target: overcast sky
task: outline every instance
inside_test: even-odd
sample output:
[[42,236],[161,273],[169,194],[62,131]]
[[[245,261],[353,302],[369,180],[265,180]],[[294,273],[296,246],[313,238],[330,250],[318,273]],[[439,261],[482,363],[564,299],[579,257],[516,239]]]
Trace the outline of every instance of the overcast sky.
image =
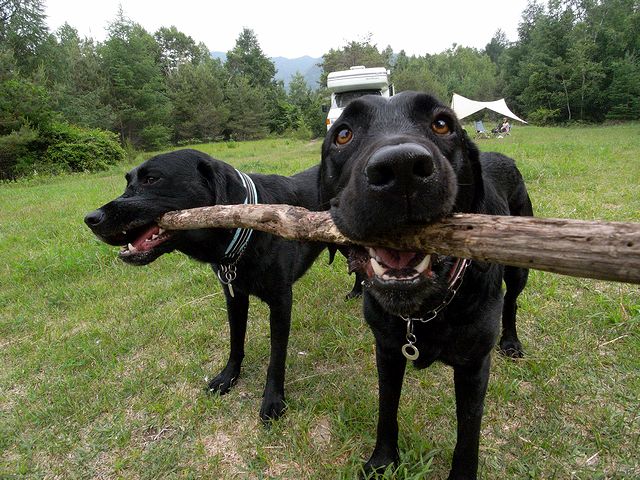
[[482,48],[490,41],[497,29],[502,29],[511,41],[517,40],[517,28],[528,0],[464,0],[416,1],[394,0],[383,2],[352,0],[341,2],[322,2],[247,0],[207,1],[179,0],[131,0],[127,2],[120,0],[45,0],[47,22],[52,32],[66,22],[78,30],[79,34],[100,41],[105,39],[107,25],[114,19],[121,3],[126,17],[140,24],[151,33],[162,27],[174,26],[198,42],[204,42],[211,51],[227,51],[233,48],[237,38],[245,26],[255,32],[263,52],[270,57],[280,56],[294,58],[306,55],[318,58],[332,48],[337,49],[349,41],[364,39],[368,33],[372,33],[372,42],[381,50],[390,45],[396,53],[403,50],[410,55],[442,52],[453,44]]

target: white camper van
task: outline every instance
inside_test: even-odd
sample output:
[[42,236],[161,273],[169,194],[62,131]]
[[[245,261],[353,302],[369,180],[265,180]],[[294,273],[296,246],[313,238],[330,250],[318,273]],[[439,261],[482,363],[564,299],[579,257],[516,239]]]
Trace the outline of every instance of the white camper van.
[[327,81],[327,87],[331,94],[331,104],[326,121],[327,128],[328,130],[342,112],[345,106],[352,100],[361,96],[370,94],[388,97],[393,96],[393,87],[389,82],[389,76],[390,72],[383,67],[367,68],[363,66],[353,66],[348,70],[332,72],[328,74]]

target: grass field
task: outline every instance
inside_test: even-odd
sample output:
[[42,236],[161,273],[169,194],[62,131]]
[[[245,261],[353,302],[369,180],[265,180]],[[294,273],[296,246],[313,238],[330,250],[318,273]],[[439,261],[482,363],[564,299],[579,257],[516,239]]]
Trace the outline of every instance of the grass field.
[[[124,187],[123,173],[133,165],[122,165],[107,172],[39,179],[0,185],[0,478],[121,479],[193,478],[230,479],[352,479],[375,442],[377,392],[372,335],[362,320],[359,301],[344,302],[352,281],[341,258],[329,267],[326,253],[296,286],[287,375],[288,414],[266,430],[257,419],[268,358],[268,311],[262,303],[252,300],[244,369],[236,388],[223,398],[204,394],[206,379],[217,373],[226,361],[228,336],[222,292],[209,268],[178,254],[166,255],[147,267],[133,268],[117,260],[116,250],[97,241],[82,222],[84,214],[121,193]],[[519,329],[527,357],[515,362],[495,354],[483,426],[480,473],[483,479],[640,479],[640,289],[633,285],[610,283],[533,272],[520,303]],[[640,221],[640,124],[621,126],[564,129],[518,128],[507,139],[479,141],[481,149],[501,151],[516,158],[528,184],[537,216]],[[446,478],[455,440],[455,416],[451,369],[441,364],[424,371],[408,370],[399,413],[402,463],[393,478]],[[320,142],[267,140],[258,142],[196,146],[246,171],[289,174],[318,162]]]

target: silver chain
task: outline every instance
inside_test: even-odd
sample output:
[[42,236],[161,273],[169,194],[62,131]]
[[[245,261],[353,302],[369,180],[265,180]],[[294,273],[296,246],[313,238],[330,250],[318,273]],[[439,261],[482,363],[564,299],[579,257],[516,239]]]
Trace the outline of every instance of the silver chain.
[[448,288],[448,292],[442,303],[435,308],[431,310],[423,317],[416,318],[400,315],[400,318],[407,323],[406,338],[407,343],[403,345],[401,349],[404,356],[409,360],[414,361],[419,357],[419,351],[415,344],[417,339],[414,333],[414,327],[413,322],[428,323],[437,317],[437,315],[449,305],[457,293],[462,283],[465,272],[472,261],[465,259],[455,278]]

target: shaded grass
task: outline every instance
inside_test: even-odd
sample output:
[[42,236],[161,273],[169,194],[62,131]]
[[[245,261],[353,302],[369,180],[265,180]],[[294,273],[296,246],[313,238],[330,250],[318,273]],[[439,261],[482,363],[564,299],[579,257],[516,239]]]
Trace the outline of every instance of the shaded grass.
[[[223,296],[209,268],[178,254],[167,255],[145,268],[129,267],[116,260],[114,249],[98,242],[82,224],[83,214],[122,192],[124,173],[133,165],[123,165],[101,174],[67,176],[0,185],[0,477],[51,478],[353,478],[374,445],[377,401],[373,340],[361,317],[359,301],[344,302],[352,281],[341,258],[329,266],[325,254],[296,286],[287,375],[288,414],[269,429],[262,428],[257,416],[268,358],[268,309],[258,301],[252,301],[245,363],[240,381],[226,397],[205,396],[206,379],[217,373],[226,361],[228,337]],[[527,357],[516,362],[495,356],[484,421],[480,469],[482,478],[624,479],[639,476],[640,422],[638,416],[640,295],[637,287],[534,272],[520,301],[519,326]],[[573,129],[517,128],[508,139],[479,141],[482,150],[498,150],[516,158],[528,184],[538,216],[640,221],[640,125],[609,127]],[[455,439],[455,416],[451,370],[438,364],[425,371],[408,370],[399,414],[402,462],[394,478],[446,478]],[[318,162],[320,144],[289,140],[269,140],[257,142],[198,145],[200,149],[247,171],[290,174]]]

